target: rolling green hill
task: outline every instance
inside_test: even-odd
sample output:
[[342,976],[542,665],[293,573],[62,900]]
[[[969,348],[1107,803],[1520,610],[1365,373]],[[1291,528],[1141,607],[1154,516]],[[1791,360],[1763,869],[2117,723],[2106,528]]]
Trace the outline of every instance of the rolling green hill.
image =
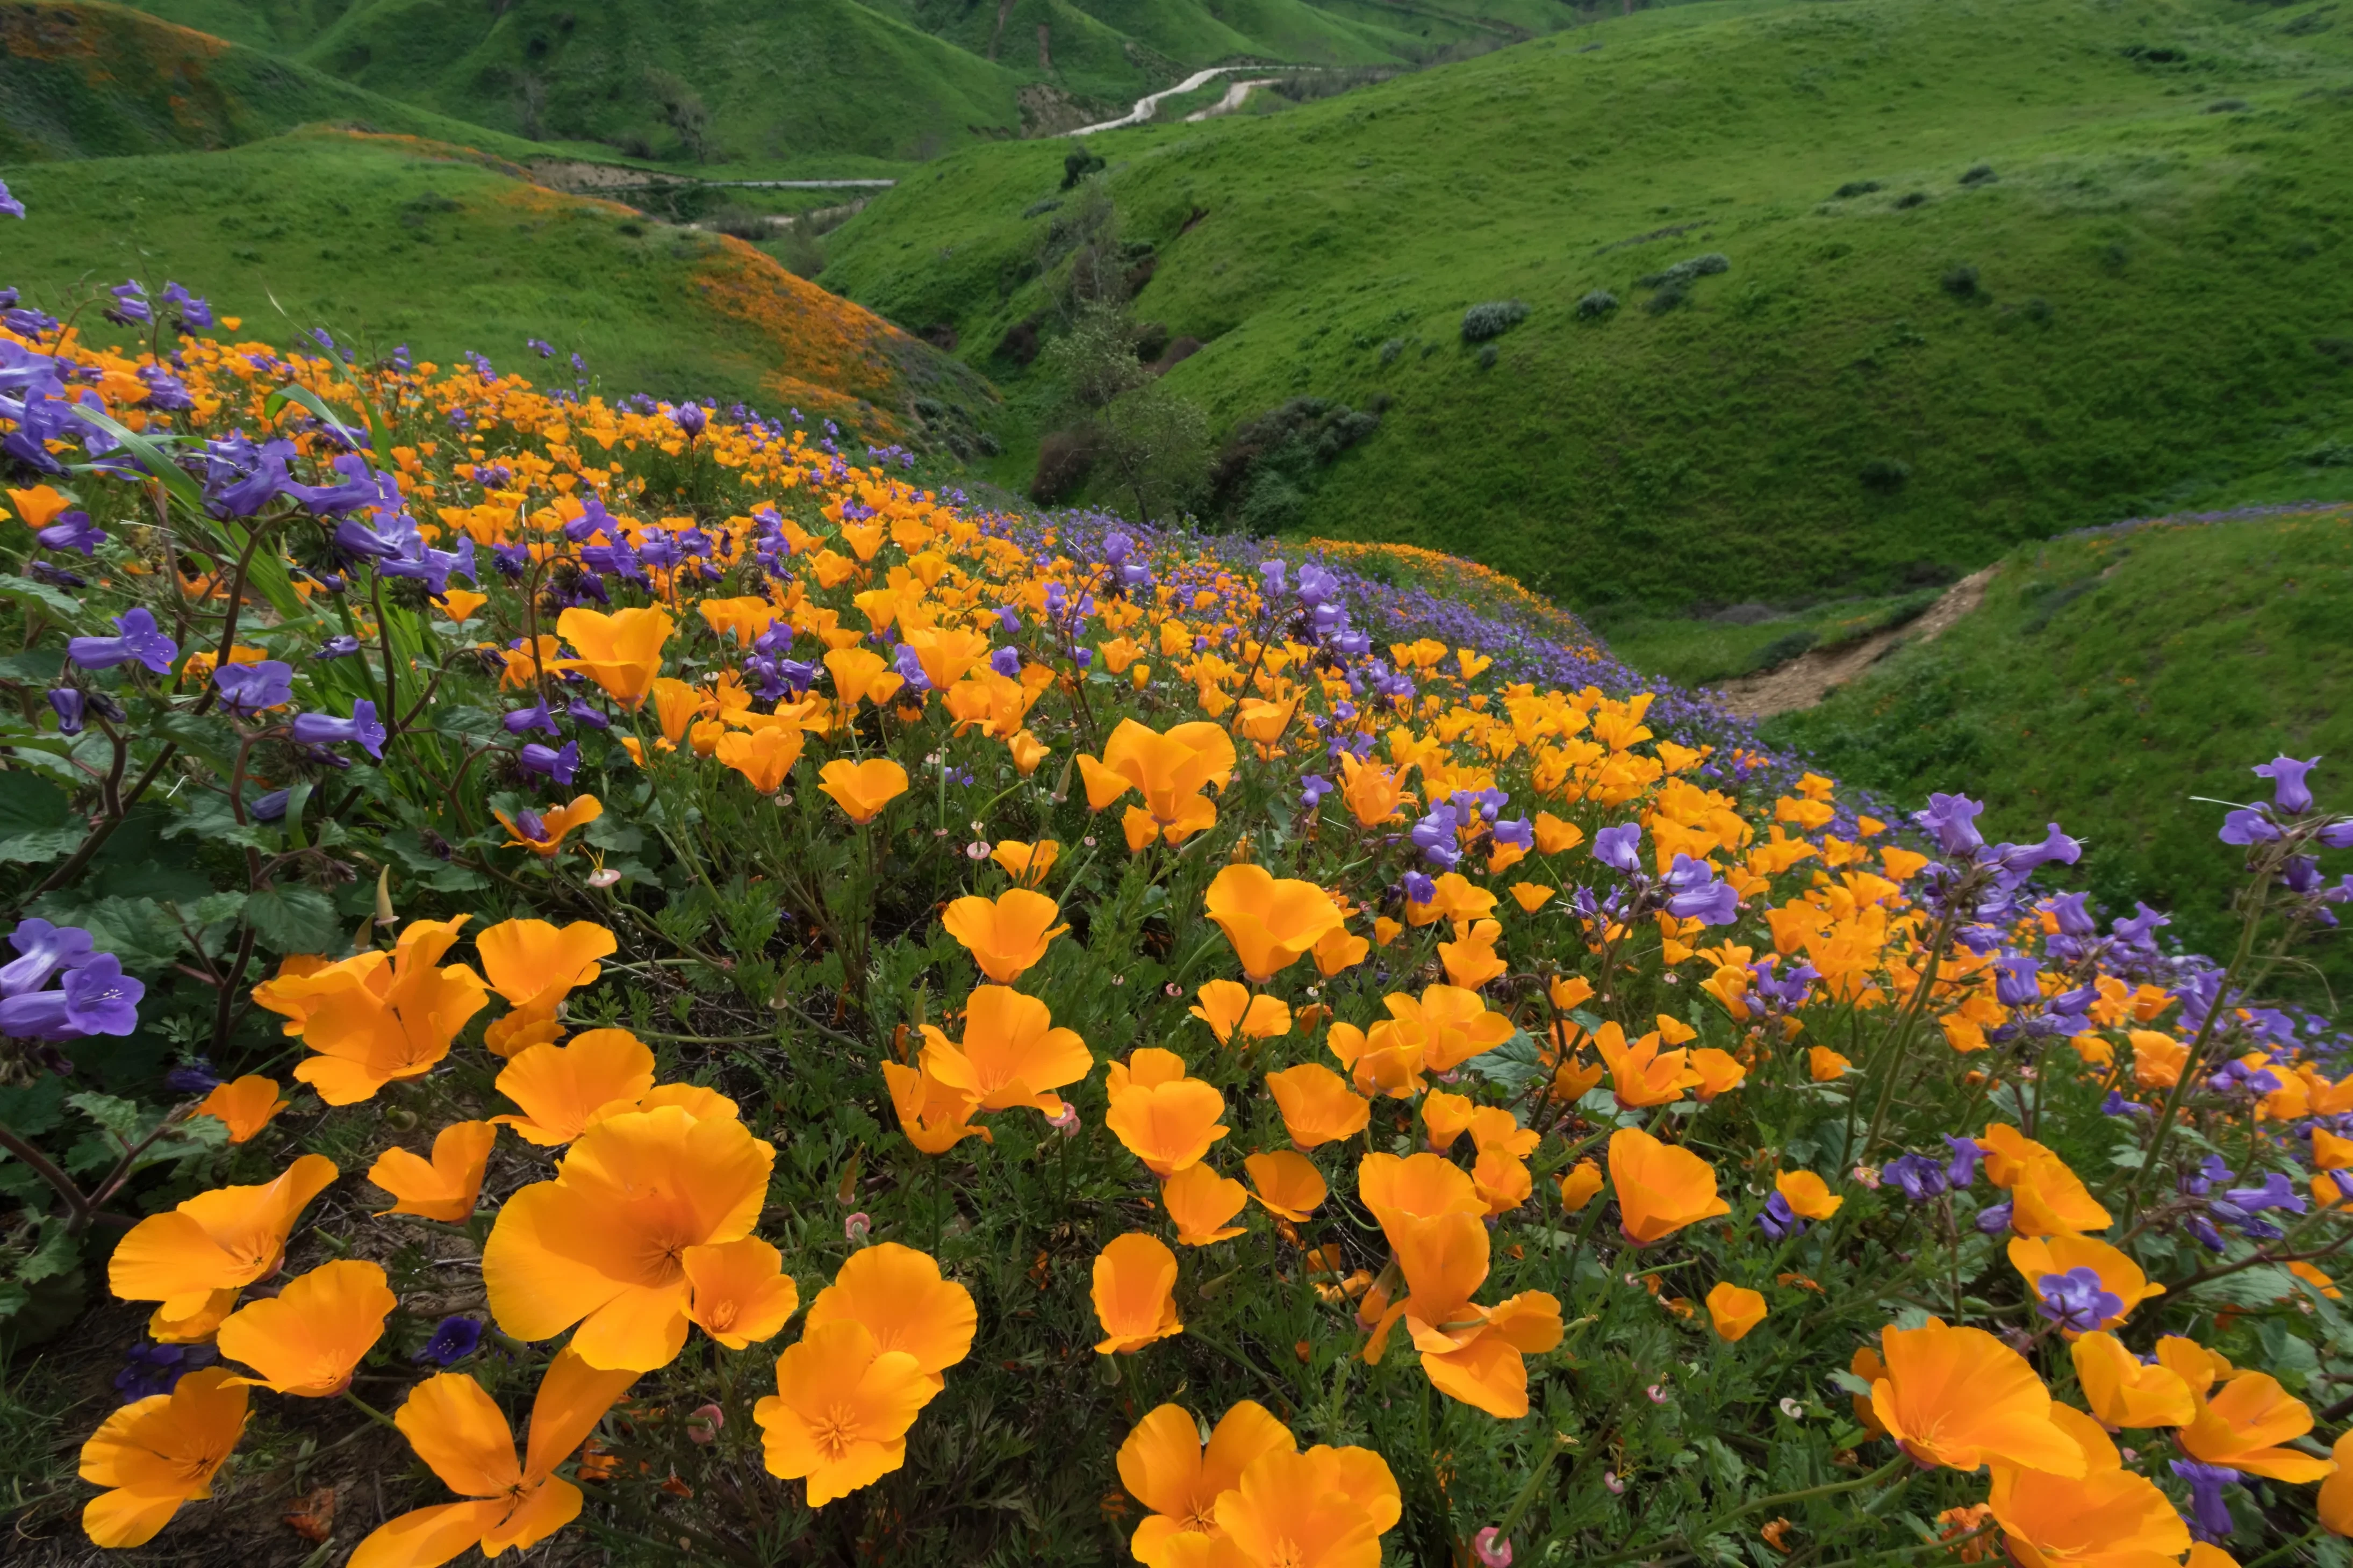
[[460,142],[512,156],[529,153],[526,143],[385,98],[302,65],[111,4],[18,0],[0,8],[0,163],[216,149],[241,144],[316,121],[356,124],[376,131]]
[[[2224,1],[1861,0],[1834,7],[1716,3],[1635,15],[1271,116],[1124,131],[1093,138],[1127,239],[1156,247],[1136,314],[1208,344],[1168,375],[1225,428],[1303,395],[1388,406],[1380,430],[1331,467],[1288,523],[1326,533],[1402,541],[1472,554],[1585,608],[1891,591],[1947,579],[2030,537],[2282,479],[2314,447],[2353,432],[2353,18],[2323,3],[2260,9]],[[965,356],[1034,402],[1043,397],[1000,346],[1020,322],[1054,323],[1038,262],[1062,216],[1060,143],[974,147],[926,169],[833,236],[826,282],[908,327],[952,326]],[[1527,317],[1481,350],[1461,342],[1467,307],[1517,299]],[[1681,287],[1659,275],[1710,256]],[[998,477],[1028,479],[1018,452]]]
[[[2024,839],[2053,817],[2094,846],[2085,859],[2101,901],[2127,911],[2134,898],[2176,912],[2177,933],[2195,951],[2229,952],[2236,931],[2224,910],[2233,865],[2212,843],[2224,808],[2198,801],[2265,799],[2268,787],[2246,771],[2281,751],[2353,766],[2353,664],[2344,657],[2353,619],[2353,506],[2295,514],[2163,523],[2028,544],[2006,556],[1981,607],[1934,643],[1900,648],[1817,708],[1767,721],[1767,738],[1803,749],[1842,776],[1916,805],[1929,789],[1961,789],[1988,799],[1987,835]],[[2326,970],[2339,987],[2353,983],[2353,952],[2337,938]]]
[[[321,130],[210,153],[0,166],[0,174],[30,212],[6,230],[0,280],[24,289],[26,301],[64,317],[126,275],[157,288],[174,278],[205,294],[250,338],[289,345],[319,326],[358,352],[380,355],[405,341],[417,358],[447,363],[470,349],[544,384],[570,384],[569,354],[580,353],[607,394],[752,399],[772,415],[792,405],[872,437],[917,435],[916,395],[985,421],[994,394],[965,367],[793,275],[743,242],[654,223],[616,204],[566,196],[509,176],[493,160],[445,143]],[[550,342],[560,356],[545,362],[525,352],[530,337]]]

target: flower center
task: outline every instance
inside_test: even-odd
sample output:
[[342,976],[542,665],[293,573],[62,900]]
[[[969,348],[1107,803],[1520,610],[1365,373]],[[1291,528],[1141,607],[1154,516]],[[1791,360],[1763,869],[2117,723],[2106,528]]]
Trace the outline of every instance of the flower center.
[[810,1433],[812,1443],[828,1461],[839,1462],[848,1456],[859,1437],[857,1414],[846,1405],[835,1405],[811,1422]]

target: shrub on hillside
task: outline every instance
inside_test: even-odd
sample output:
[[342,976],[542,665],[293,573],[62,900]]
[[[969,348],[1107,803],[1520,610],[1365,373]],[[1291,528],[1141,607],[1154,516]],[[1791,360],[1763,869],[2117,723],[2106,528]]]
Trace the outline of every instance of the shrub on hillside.
[[1303,519],[1305,499],[1316,487],[1321,472],[1379,428],[1380,413],[1323,398],[1300,396],[1236,426],[1211,466],[1209,483],[1211,512],[1254,533],[1277,531]]
[[1881,183],[1875,180],[1865,179],[1849,182],[1841,185],[1834,193],[1834,199],[1852,199],[1877,192],[1883,188]]
[[1076,494],[1093,467],[1099,452],[1094,433],[1086,427],[1051,431],[1041,441],[1038,461],[1028,493],[1030,499],[1041,505],[1060,504]]
[[1931,199],[1926,192],[1914,191],[1898,197],[1892,205],[1899,210],[1908,210],[1926,204]]
[[1979,274],[1976,267],[1966,264],[1957,264],[1946,269],[1940,279],[1940,288],[1947,294],[1958,300],[1968,300],[1978,297],[1980,291]]
[[1746,673],[1758,673],[1775,668],[1811,650],[1820,639],[1819,632],[1810,628],[1800,628],[1780,636],[1757,650],[1746,662]]
[[1965,186],[1974,186],[1995,182],[1999,177],[1990,163],[1980,163],[1970,167],[1959,176],[1959,184]]
[[1581,321],[1592,321],[1607,317],[1620,308],[1617,296],[1606,289],[1596,289],[1580,297],[1575,308],[1575,318]]
[[1899,459],[1885,458],[1873,458],[1865,461],[1858,471],[1858,477],[1865,488],[1880,493],[1892,493],[1903,488],[1910,477],[1910,467]]
[[1475,304],[1465,310],[1461,325],[1461,339],[1466,344],[1482,342],[1501,336],[1527,317],[1530,309],[1523,302],[1515,299]]

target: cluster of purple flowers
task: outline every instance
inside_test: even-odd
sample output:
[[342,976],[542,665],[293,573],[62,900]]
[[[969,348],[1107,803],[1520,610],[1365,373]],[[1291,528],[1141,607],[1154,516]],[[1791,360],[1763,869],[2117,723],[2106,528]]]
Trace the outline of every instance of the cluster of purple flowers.
[[26,917],[10,934],[7,942],[17,956],[0,966],[0,1037],[55,1042],[96,1036],[128,1036],[137,1028],[143,984],[123,973],[120,960],[112,953],[95,951],[91,932],[79,927],[58,926],[39,917]]

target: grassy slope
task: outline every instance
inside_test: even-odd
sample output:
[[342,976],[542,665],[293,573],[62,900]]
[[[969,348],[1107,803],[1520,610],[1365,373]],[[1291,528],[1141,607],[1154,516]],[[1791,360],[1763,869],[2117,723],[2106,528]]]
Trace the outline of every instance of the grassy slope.
[[568,198],[502,175],[456,149],[393,139],[321,132],[214,153],[0,167],[31,216],[10,226],[0,271],[33,302],[59,314],[127,274],[158,287],[173,277],[210,296],[219,312],[243,317],[246,335],[285,343],[316,325],[370,353],[406,342],[418,358],[447,362],[468,349],[487,353],[501,369],[552,382],[570,379],[524,352],[532,335],[584,356],[608,392],[753,398],[773,412],[789,402],[880,431],[883,422],[859,415],[859,399],[871,399],[894,421],[916,390],[981,411],[989,395],[967,372],[733,240],[645,222],[613,204]]
[[[1307,520],[1318,531],[1408,541],[1470,553],[1580,605],[1887,590],[1980,563],[2019,541],[2242,480],[2343,431],[2353,370],[2314,345],[2353,338],[2353,166],[2341,154],[2353,118],[2345,25],[2309,6],[2255,12],[2218,0],[2158,0],[2127,10],[2064,0],[1868,1],[1832,8],[1712,4],[1635,16],[1264,119],[1124,132],[1099,139],[1129,233],[1159,242],[1162,264],[1138,310],[1211,343],[1171,377],[1228,425],[1295,395],[1398,399],[1382,432],[1333,470]],[[1050,218],[1020,216],[1059,184],[1060,148],[1049,144],[972,149],[882,199],[836,236],[827,282],[905,323],[954,322],[976,363],[1043,300],[1039,285],[1002,289],[1038,251]],[[1636,277],[1704,250],[1731,258],[1682,310],[1647,315]],[[1486,374],[1456,338],[1466,305],[1515,296],[1534,307]],[[1629,307],[1597,326],[1576,322],[1571,307],[1592,288],[1614,289]],[[1861,482],[1871,458],[1907,464],[1910,479],[1891,496]],[[1965,302],[1941,286],[1954,266],[1976,266],[1983,291]],[[2182,51],[2172,66],[2126,57],[2133,44]],[[1862,177],[1886,188],[1845,203],[1824,198]],[[1965,188],[1958,176],[1983,161],[2000,178]]]
[[512,156],[528,151],[526,144],[370,92],[301,65],[112,5],[34,0],[0,8],[0,161],[95,157],[211,149],[251,142],[311,121],[358,123],[378,131],[457,141]]
[[[1901,649],[1817,709],[1767,721],[1767,738],[1806,749],[1842,777],[1916,804],[1930,789],[1958,789],[1988,800],[1988,837],[2023,837],[2052,816],[2096,846],[2087,861],[2100,899],[2126,911],[2135,897],[2173,911],[2191,948],[2227,954],[2232,943],[2223,910],[2232,862],[2212,842],[2223,809],[2189,797],[2243,800],[2268,794],[2245,770],[2280,752],[2329,757],[2332,769],[2353,765],[2353,664],[2345,656],[2353,624],[2353,507],[2300,516],[2188,526],[2166,524],[2027,545],[2009,556],[1979,610],[1935,643]],[[2328,965],[2337,984],[2353,983],[2353,953],[2340,951]]]

